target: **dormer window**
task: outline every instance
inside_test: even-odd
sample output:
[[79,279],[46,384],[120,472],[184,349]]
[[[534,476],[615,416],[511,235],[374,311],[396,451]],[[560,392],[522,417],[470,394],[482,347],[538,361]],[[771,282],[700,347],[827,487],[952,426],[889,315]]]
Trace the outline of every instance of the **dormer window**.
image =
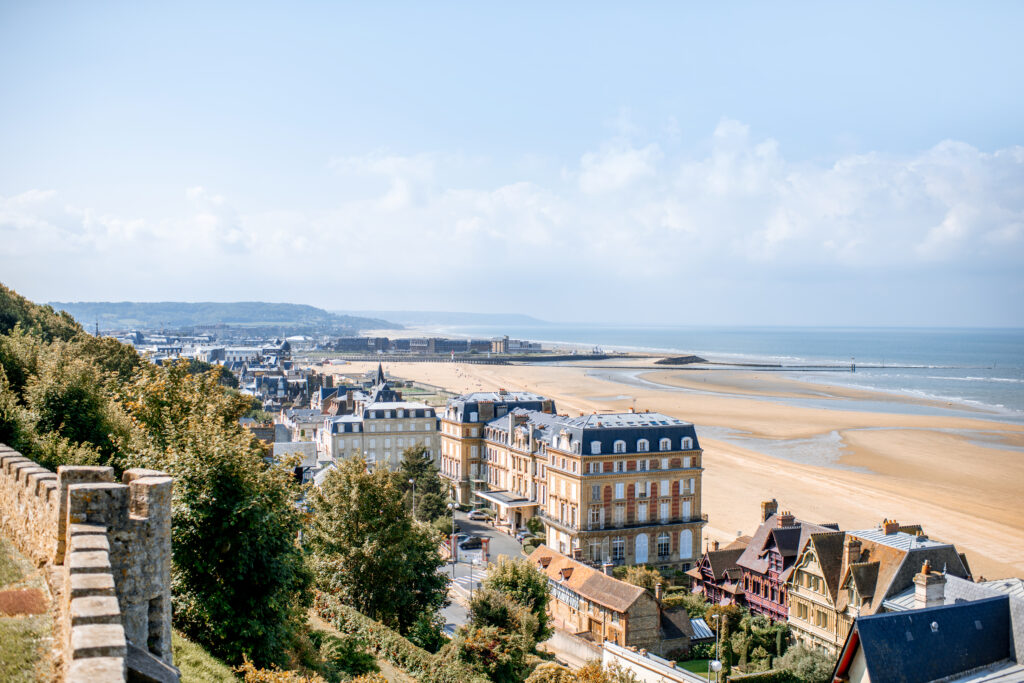
[[601,454],[601,442],[596,440],[591,442],[590,451],[591,449],[591,454]]
[[626,442],[623,440],[618,440],[614,442],[614,447],[613,449],[614,453],[626,453]]
[[640,439],[637,443],[637,452],[645,452],[649,451],[649,444],[648,440],[644,439]]
[[693,441],[691,437],[683,437],[681,444],[681,450],[693,450]]
[[671,440],[667,438],[660,439],[659,447],[661,451],[667,451],[671,450]]

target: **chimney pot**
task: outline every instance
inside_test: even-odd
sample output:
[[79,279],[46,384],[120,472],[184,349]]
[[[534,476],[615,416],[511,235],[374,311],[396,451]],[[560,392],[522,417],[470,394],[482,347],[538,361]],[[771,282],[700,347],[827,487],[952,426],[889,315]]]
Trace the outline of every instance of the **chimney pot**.
[[900,524],[895,520],[889,520],[887,519],[883,521],[883,530],[886,535],[896,534],[899,530]]
[[777,520],[777,527],[786,527],[794,525],[795,521],[795,517],[788,510],[778,515]]
[[771,515],[775,514],[778,510],[778,504],[774,497],[771,501],[764,501],[761,503],[762,521],[763,522],[767,521]]

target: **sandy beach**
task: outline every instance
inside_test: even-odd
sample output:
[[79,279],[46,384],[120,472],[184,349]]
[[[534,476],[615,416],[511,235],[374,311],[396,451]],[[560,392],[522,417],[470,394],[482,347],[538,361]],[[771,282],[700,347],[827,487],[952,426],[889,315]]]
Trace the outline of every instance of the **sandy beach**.
[[[875,528],[885,517],[922,525],[929,537],[954,543],[967,556],[977,579],[1024,575],[1024,426],[978,418],[901,413],[898,403],[941,406],[883,393],[839,388],[742,370],[674,370],[652,365],[648,358],[578,366],[478,365],[455,363],[384,363],[388,374],[440,386],[455,392],[503,388],[529,390],[555,398],[560,413],[570,414],[635,409],[661,412],[695,423],[705,455],[704,510],[709,516],[707,539],[726,541],[756,528],[760,500],[776,498],[781,508],[812,522],[837,522],[843,529]],[[355,374],[372,368],[368,362],[331,367],[339,374]]]

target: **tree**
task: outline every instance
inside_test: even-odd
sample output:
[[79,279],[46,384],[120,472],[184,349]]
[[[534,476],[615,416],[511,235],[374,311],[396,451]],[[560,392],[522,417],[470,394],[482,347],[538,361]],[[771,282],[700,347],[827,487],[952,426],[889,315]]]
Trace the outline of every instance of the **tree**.
[[691,619],[698,618],[704,618],[707,611],[710,606],[701,595],[692,593],[680,592],[668,594],[664,597],[662,603],[665,608],[684,607],[688,615]]
[[520,683],[525,677],[528,670],[527,656],[532,650],[532,645],[529,639],[520,634],[512,633],[496,627],[480,627],[471,626],[459,628],[452,640],[438,654],[446,661],[461,661],[487,676],[495,683]]
[[576,676],[567,668],[552,662],[547,662],[538,665],[526,680],[526,683],[576,683]]
[[213,374],[189,375],[187,364],[180,363],[167,367],[148,366],[130,386],[124,388],[121,401],[136,428],[121,446],[127,465],[164,470],[175,478],[172,503],[172,594],[175,623],[192,638],[205,644],[221,658],[237,663],[246,655],[260,665],[286,663],[285,652],[302,623],[311,581],[297,537],[302,527],[302,515],[296,505],[300,492],[288,471],[267,465],[255,440],[240,427],[236,419],[246,404],[222,388]]
[[648,590],[653,594],[657,584],[662,584],[666,581],[658,571],[647,567],[639,566],[628,566],[623,580],[629,583]]
[[413,523],[403,506],[400,488],[395,475],[384,470],[368,472],[364,459],[356,458],[345,461],[327,475],[321,487],[312,491],[308,498],[313,521],[305,538],[317,584],[322,591],[334,594],[344,603],[406,634],[424,611],[433,614],[446,600],[447,578],[436,571],[444,564],[439,551],[440,537],[426,525]]
[[[415,493],[415,509],[416,519],[432,522],[442,517],[447,517],[446,488],[432,459],[424,446],[418,445],[404,450],[399,473],[400,481],[407,508],[411,511],[413,507],[413,493]],[[411,483],[410,479],[415,482],[415,492]]]
[[489,588],[483,588],[475,593],[469,607],[470,623],[476,627],[496,627],[511,633],[521,634],[529,640],[531,650],[536,644],[536,636],[539,630],[537,617],[528,608],[512,599],[508,594]]
[[826,683],[831,680],[831,676],[836,664],[835,658],[830,657],[818,651],[811,650],[801,645],[797,645],[788,649],[786,653],[775,661],[775,668],[784,670],[791,673],[804,683]]
[[601,660],[592,660],[576,671],[577,683],[637,683],[637,677],[629,670],[619,665],[614,663],[606,667],[602,666]]
[[500,557],[497,563],[491,566],[483,583],[483,587],[503,592],[516,602],[530,610],[537,617],[537,629],[533,639],[537,642],[542,642],[550,637],[552,632],[548,624],[547,606],[550,598],[547,576],[525,558],[512,559],[505,557]]

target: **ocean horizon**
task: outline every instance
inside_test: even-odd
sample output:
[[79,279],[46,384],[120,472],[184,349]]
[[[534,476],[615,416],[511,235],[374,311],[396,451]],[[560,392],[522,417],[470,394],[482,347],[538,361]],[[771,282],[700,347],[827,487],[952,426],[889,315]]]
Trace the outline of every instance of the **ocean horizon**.
[[[479,338],[502,336],[588,350],[621,351],[697,355],[711,362],[721,364],[763,364],[780,366],[777,370],[802,381],[878,391],[959,404],[999,420],[1024,421],[1024,328],[703,327],[580,325],[469,325],[431,328],[438,333]],[[857,368],[855,372],[831,371],[796,371],[797,367],[816,365]]]

